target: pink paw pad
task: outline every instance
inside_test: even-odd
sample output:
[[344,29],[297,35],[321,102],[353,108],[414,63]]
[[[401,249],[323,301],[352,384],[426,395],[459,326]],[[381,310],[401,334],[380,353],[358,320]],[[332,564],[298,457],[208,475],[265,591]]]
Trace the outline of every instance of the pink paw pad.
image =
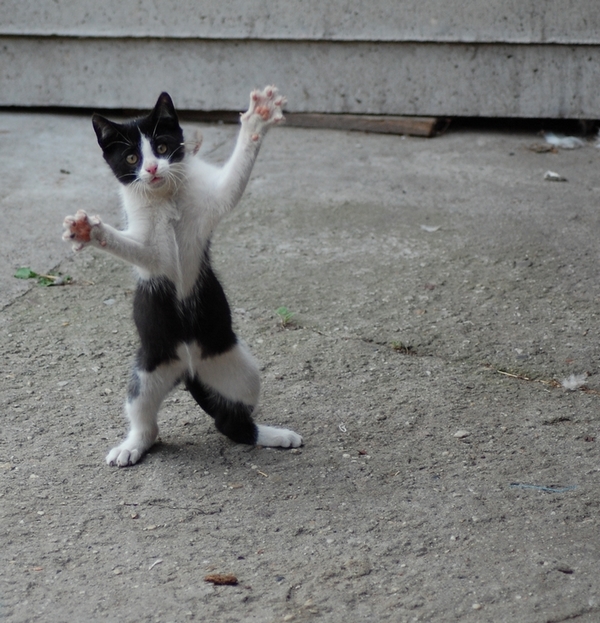
[[266,106],[257,106],[255,110],[256,113],[261,116],[264,120],[268,120],[270,115],[270,111],[268,107]]
[[278,123],[283,120],[283,115],[281,109],[285,104],[287,100],[278,94],[278,90],[275,87],[269,86],[262,91],[256,90],[251,93],[251,103],[248,111],[242,115],[242,120],[250,120],[252,117],[260,119],[267,124],[274,123]]
[[91,239],[91,231],[92,227],[87,218],[83,219],[79,219],[73,222],[70,227],[71,237],[72,238],[78,241],[85,242],[89,242]]
[[63,240],[70,240],[76,243],[73,247],[76,250],[80,250],[88,243],[92,241],[92,229],[100,225],[100,219],[97,217],[89,217],[82,209],[73,216],[66,217],[63,224],[65,231],[63,234]]

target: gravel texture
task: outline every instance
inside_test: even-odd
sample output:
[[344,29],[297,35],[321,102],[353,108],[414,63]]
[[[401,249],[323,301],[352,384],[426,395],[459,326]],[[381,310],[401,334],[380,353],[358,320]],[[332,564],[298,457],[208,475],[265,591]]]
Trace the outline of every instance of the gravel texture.
[[[229,295],[237,330],[261,363],[263,379],[261,422],[289,427],[303,435],[305,446],[289,451],[236,446],[220,435],[183,388],[175,389],[163,404],[160,441],[138,466],[123,469],[107,467],[103,456],[127,432],[121,409],[136,341],[131,315],[133,277],[130,268],[99,252],[86,250],[75,256],[60,241],[62,217],[81,208],[118,224],[117,187],[102,159],[86,117],[0,114],[0,162],[9,179],[0,194],[0,223],[8,240],[1,254],[0,392],[0,620],[12,623],[80,621],[160,622],[201,621],[257,623],[295,622],[590,622],[600,620],[599,302],[598,257],[600,154],[591,144],[578,150],[538,153],[527,148],[542,139],[534,134],[460,130],[431,140],[280,127],[267,138],[244,199],[215,235],[214,263]],[[222,162],[233,146],[235,126],[203,127],[205,157]],[[12,278],[15,269],[25,265],[44,273],[53,269],[73,277],[69,286],[44,287]],[[274,311],[283,305],[296,314],[285,327]],[[546,170],[557,171],[567,182],[544,181]],[[204,578],[229,576],[238,581],[218,584]]]

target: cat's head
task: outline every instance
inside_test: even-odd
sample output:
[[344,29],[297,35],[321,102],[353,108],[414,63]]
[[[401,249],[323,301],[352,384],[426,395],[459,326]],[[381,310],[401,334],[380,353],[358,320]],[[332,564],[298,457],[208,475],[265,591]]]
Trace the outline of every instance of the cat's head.
[[162,93],[152,111],[146,116],[121,124],[113,122],[98,114],[93,114],[92,123],[105,159],[120,182],[144,192],[174,188],[181,174],[176,164],[183,160],[185,153],[183,142],[183,134],[170,96],[166,93]]

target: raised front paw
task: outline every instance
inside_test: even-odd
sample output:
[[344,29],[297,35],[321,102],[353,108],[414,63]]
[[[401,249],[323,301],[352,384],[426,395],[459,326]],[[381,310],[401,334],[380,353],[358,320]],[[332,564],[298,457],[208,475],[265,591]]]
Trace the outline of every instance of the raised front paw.
[[253,133],[258,134],[264,133],[268,127],[284,120],[282,109],[287,101],[284,97],[279,95],[277,87],[269,86],[262,90],[253,90],[250,97],[250,103],[248,111],[241,116],[242,124],[247,126]]
[[94,228],[101,228],[101,220],[96,216],[90,218],[84,210],[79,210],[75,216],[68,216],[64,219],[63,226],[65,230],[63,234],[63,239],[67,241],[73,241],[73,250],[78,251],[84,248],[87,244],[91,242],[94,235]]

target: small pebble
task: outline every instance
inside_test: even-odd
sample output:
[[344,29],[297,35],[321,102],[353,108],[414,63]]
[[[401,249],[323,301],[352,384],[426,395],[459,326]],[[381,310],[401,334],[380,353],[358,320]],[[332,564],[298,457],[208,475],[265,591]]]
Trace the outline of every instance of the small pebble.
[[566,574],[573,574],[573,569],[567,565],[561,564],[557,564],[556,569],[560,572]]
[[566,182],[567,180],[566,178],[558,173],[548,170],[544,175],[544,180],[549,181],[562,182]]
[[458,430],[454,435],[455,438],[465,438],[469,436],[470,434],[468,431],[464,430]]

